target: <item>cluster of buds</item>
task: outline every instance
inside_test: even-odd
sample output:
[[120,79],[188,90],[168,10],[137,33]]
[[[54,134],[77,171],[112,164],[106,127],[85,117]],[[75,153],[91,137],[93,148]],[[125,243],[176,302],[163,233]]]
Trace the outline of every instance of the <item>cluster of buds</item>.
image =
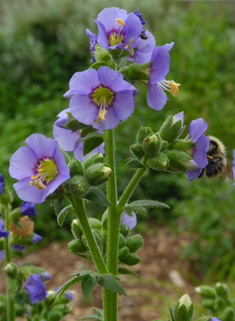
[[229,290],[228,286],[224,283],[217,282],[214,288],[210,286],[204,285],[199,286],[195,289],[198,294],[203,298],[202,301],[202,305],[207,308],[211,310],[209,312],[219,314],[219,317],[224,321],[230,321],[235,320],[235,299],[230,299],[228,298]]

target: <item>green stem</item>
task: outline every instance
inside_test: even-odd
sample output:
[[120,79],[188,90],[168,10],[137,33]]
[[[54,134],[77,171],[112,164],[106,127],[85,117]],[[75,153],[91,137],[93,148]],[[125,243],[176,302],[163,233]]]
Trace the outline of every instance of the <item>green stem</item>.
[[78,197],[75,197],[71,194],[69,194],[68,197],[80,222],[82,229],[87,241],[92,257],[96,265],[97,269],[100,274],[108,273],[107,269],[104,262],[99,248],[96,242],[92,231],[90,226],[84,206],[82,198]]
[[146,167],[143,171],[143,169],[138,169],[132,178],[122,195],[119,201],[118,206],[120,209],[124,207],[128,201],[135,188],[140,180],[144,174],[148,167],[149,166],[146,166],[147,162],[147,158],[148,157],[144,156],[143,161],[143,163]]
[[[14,321],[15,319],[15,311],[14,302],[12,298],[10,287],[10,280],[8,276],[7,277],[7,320],[10,321]],[[10,263],[11,261],[10,239],[10,238],[9,236],[5,238],[5,256],[6,264]],[[9,210],[7,205],[5,208],[5,230],[9,231]]]
[[[109,165],[112,170],[112,174],[107,184],[107,195],[108,199],[112,206],[108,208],[108,226],[107,249],[107,266],[108,272],[114,274],[112,275],[117,275],[118,271],[118,254],[119,238],[120,216],[120,212],[117,208],[117,198],[116,179],[115,154],[114,130],[108,129],[106,132],[105,150],[106,152],[106,161]],[[117,321],[117,293],[111,291],[107,289],[103,289],[104,309],[104,321]]]

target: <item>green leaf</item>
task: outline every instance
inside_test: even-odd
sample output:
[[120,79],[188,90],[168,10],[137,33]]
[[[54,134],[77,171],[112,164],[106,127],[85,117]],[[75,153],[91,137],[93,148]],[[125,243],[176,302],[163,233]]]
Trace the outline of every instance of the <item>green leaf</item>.
[[94,187],[90,187],[88,193],[83,197],[86,199],[91,201],[100,203],[106,206],[112,206],[107,199],[103,192],[98,188]]
[[74,130],[74,131],[83,129],[88,127],[88,125],[81,123],[77,120],[73,118],[73,119],[66,123],[66,127],[69,129]]
[[97,309],[99,308],[92,307],[92,309],[98,314],[91,314],[84,316],[78,319],[84,320],[85,319],[94,319],[102,321],[104,320],[104,313],[102,309]]
[[83,279],[82,283],[82,287],[83,295],[85,299],[88,299],[91,293],[99,281],[100,279],[100,275],[98,274],[96,274],[89,277],[89,276]]
[[83,141],[92,140],[90,139],[97,138],[102,138],[102,141],[104,141],[104,135],[100,133],[99,134],[96,130],[96,132],[89,133],[89,134],[79,140],[78,141],[78,142]]
[[162,208],[166,208],[170,209],[170,208],[167,204],[156,201],[150,200],[137,200],[139,201],[135,201],[127,205],[130,206],[140,206],[148,208],[158,208],[158,207]]
[[[146,211],[144,207],[137,205],[132,205],[132,203],[128,205],[123,208],[127,211],[131,211],[130,210],[136,213],[140,213],[144,215],[146,215]],[[132,217],[132,214],[131,215]]]
[[72,205],[67,205],[69,206],[64,207],[60,212],[57,217],[57,221],[60,227],[62,227],[62,226],[67,215],[69,211],[72,207]]
[[118,268],[118,273],[124,275],[129,275],[129,274],[134,276],[138,278],[139,280],[140,278],[137,274],[130,270],[126,268]]
[[85,274],[89,275],[87,274],[92,275],[98,274],[97,273],[91,270],[81,270],[83,271],[76,272],[69,275],[70,276],[78,276],[79,273],[79,277],[81,275],[87,275]]
[[21,291],[13,295],[12,297],[15,303],[19,304],[20,305],[27,304],[31,304],[28,291],[24,290]]
[[108,66],[111,64],[109,62],[103,61],[98,61],[100,62],[96,62],[89,67],[97,70],[99,67],[104,66]]
[[87,135],[79,140],[79,142],[81,141],[85,141],[84,142],[83,154],[84,156],[89,153],[101,144],[103,143],[104,139],[104,135],[100,133],[96,132],[92,132]]
[[116,292],[120,294],[126,295],[126,293],[122,286],[118,283],[113,275],[109,274],[102,274],[98,283],[103,287],[104,287],[114,292]]
[[139,168],[143,169],[147,168],[145,166],[140,160],[136,159],[131,159],[130,162],[129,160],[125,166],[128,168],[139,169]]
[[15,250],[11,250],[11,255],[13,256],[14,255],[19,257],[23,259],[24,257],[24,255],[22,251],[18,249],[13,249]]
[[20,289],[22,285],[22,282],[20,278],[15,276],[16,277],[9,277],[8,280],[8,285],[11,292],[18,292]]

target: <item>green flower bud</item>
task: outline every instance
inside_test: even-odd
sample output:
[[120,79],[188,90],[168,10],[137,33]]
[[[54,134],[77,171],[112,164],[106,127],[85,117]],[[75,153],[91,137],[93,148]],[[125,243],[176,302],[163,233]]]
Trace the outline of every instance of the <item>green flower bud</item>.
[[196,286],[195,290],[201,297],[214,299],[216,296],[215,289],[213,287],[205,285],[202,285],[197,287]]
[[4,250],[5,248],[5,242],[4,238],[0,238],[0,251]]
[[217,311],[223,310],[226,304],[226,302],[220,297],[216,297],[214,303],[214,310]]
[[177,139],[167,148],[171,149],[182,150],[180,151],[190,150],[194,147],[195,143],[188,140]]
[[120,225],[120,232],[124,237],[128,236],[130,231],[129,227],[125,224],[124,225]]
[[71,160],[68,165],[70,170],[71,177],[76,175],[80,175],[82,176],[84,172],[83,165],[81,161],[77,159],[75,159],[75,158]]
[[213,310],[214,304],[214,300],[212,299],[203,299],[201,303],[203,307]]
[[120,261],[122,261],[126,259],[130,252],[129,248],[126,246],[122,247],[119,251],[119,257]]
[[233,308],[231,307],[226,307],[223,312],[222,315],[221,319],[224,321],[230,321],[235,320],[235,313]]
[[86,245],[85,245],[81,239],[75,239],[77,240],[72,240],[72,241],[68,243],[68,248],[69,252],[77,254],[75,253],[85,253],[88,249]]
[[62,316],[63,318],[63,313],[60,311],[51,311],[48,315],[47,320],[50,321],[57,321],[61,320]]
[[8,189],[6,186],[3,188],[3,192],[4,193],[0,194],[0,203],[6,206],[11,203],[12,203],[13,199],[13,195],[12,194]]
[[102,241],[102,236],[101,231],[97,229],[93,229],[93,234],[96,241],[98,245],[100,245]]
[[102,227],[102,229],[104,232],[107,231],[108,225],[108,210],[106,210],[103,215],[102,218],[102,223],[101,221]]
[[218,296],[221,297],[226,300],[228,296],[229,290],[228,286],[224,283],[222,283],[218,282],[217,284],[216,282],[215,289],[215,290]]
[[94,164],[88,167],[85,172],[85,176],[90,185],[95,186],[101,185],[103,183],[109,180],[110,175],[112,174],[112,171],[110,167],[103,165],[105,164],[97,163],[99,164]]
[[153,132],[151,128],[149,127],[144,127],[142,125],[138,131],[137,136],[137,142],[141,144],[142,144],[144,139],[148,136],[152,134],[153,134]]
[[171,150],[167,153],[166,154],[170,162],[170,165],[168,169],[166,170],[177,172],[184,172],[189,169],[194,169],[198,168],[198,167],[195,162],[192,161],[192,157],[189,153],[181,151],[175,150]]
[[94,164],[100,163],[104,163],[104,157],[101,153],[97,152],[93,154],[92,154],[85,159],[83,163],[84,168],[85,170],[90,166]]
[[98,44],[96,44],[95,47],[95,51],[93,51],[93,52],[96,62],[104,61],[108,61],[110,60],[110,56],[106,50]]
[[170,164],[168,157],[163,153],[159,153],[156,155],[148,158],[147,162],[150,167],[155,170],[158,171],[166,169]]
[[134,252],[133,253],[137,251],[142,247],[143,243],[143,238],[140,234],[132,236],[127,239],[126,246],[129,248],[130,252]]
[[[56,299],[56,295],[55,291],[51,290],[49,292],[48,290],[44,303],[45,301],[46,306],[49,307],[54,303]],[[44,315],[44,318],[46,318],[46,315]]]
[[90,218],[88,219],[90,224],[90,225],[92,229],[96,229],[101,230],[101,223],[98,219],[94,218]]
[[20,208],[21,207],[17,208],[11,211],[9,214],[10,219],[8,220],[13,221],[18,221],[21,216],[22,216],[20,212]]
[[12,263],[8,263],[3,269],[4,273],[8,276],[10,277],[14,277],[16,274],[18,270],[18,266],[15,263],[11,262]]
[[72,233],[74,237],[74,238],[79,239],[80,239],[83,234],[83,231],[79,220],[78,219],[74,219],[72,222],[71,227]]
[[144,153],[148,156],[153,156],[157,154],[160,151],[161,147],[161,140],[157,135],[153,134],[147,137],[143,140],[142,146]]
[[68,314],[72,309],[72,308],[64,304],[56,304],[58,305],[54,305],[52,309],[54,311],[61,311],[63,314],[64,315]]
[[50,308],[49,310],[46,306],[42,311],[41,313],[41,317],[47,319],[48,314],[50,313]]
[[142,144],[138,143],[139,144],[134,144],[130,146],[130,151],[134,157],[138,158],[142,158],[145,155],[142,147]]
[[140,263],[141,261],[141,259],[137,254],[133,253],[129,253],[128,255],[122,262],[129,266],[132,266]]
[[161,139],[168,141],[169,144],[179,137],[182,132],[183,128],[183,122],[182,120],[174,121],[174,117],[173,116],[169,116],[165,121],[161,127],[159,131],[159,132]]
[[191,321],[193,320],[194,312],[194,304],[190,297],[189,298],[188,294],[184,294],[176,303],[173,308],[173,316],[175,321]]
[[76,175],[69,179],[66,183],[66,187],[73,195],[78,196],[85,196],[87,193],[90,187],[88,182],[84,176],[82,176]]
[[125,246],[126,244],[126,240],[124,236],[120,233],[119,234],[119,249]]

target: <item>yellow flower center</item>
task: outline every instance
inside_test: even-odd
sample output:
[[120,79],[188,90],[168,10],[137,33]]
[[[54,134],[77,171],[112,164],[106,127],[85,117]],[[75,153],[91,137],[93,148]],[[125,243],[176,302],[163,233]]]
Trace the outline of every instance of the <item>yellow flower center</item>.
[[46,189],[47,188],[45,184],[47,184],[51,181],[57,176],[58,172],[57,167],[53,159],[46,158],[43,160],[39,160],[39,164],[36,170],[37,170],[37,173],[35,175],[31,176],[32,181],[30,183],[31,187],[32,185],[36,185],[37,188],[41,190],[42,188]]

